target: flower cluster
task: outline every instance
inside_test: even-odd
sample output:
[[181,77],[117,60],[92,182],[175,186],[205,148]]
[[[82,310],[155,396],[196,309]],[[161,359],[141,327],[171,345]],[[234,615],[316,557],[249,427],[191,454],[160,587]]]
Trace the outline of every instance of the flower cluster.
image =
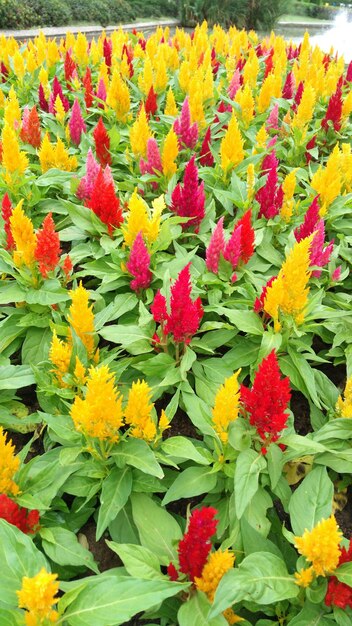
[[15,526],[26,534],[31,534],[36,532],[39,525],[39,511],[35,509],[30,511],[25,508],[20,506],[6,495],[3,492],[0,496],[0,518],[4,519],[9,523]]
[[22,578],[22,587],[17,593],[19,607],[25,609],[25,620],[26,626],[43,626],[47,623],[56,623],[59,617],[58,612],[52,608],[57,601],[57,596],[60,583],[56,582],[57,574],[48,573],[43,567],[35,576],[31,578],[26,576]]
[[297,582],[300,586],[306,587],[310,584],[315,576],[327,576],[333,573],[338,566],[341,553],[340,543],[342,535],[335,518],[332,514],[330,518],[321,520],[311,531],[306,530],[301,537],[295,537],[295,546],[299,552],[305,557],[308,562],[311,562],[311,566],[295,574]]

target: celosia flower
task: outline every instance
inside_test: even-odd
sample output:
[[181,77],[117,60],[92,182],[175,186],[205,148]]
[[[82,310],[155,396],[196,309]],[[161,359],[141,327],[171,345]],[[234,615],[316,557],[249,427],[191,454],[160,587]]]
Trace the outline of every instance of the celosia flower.
[[337,401],[336,406],[336,410],[339,416],[346,418],[352,418],[352,377],[349,377],[346,383],[345,389],[343,395],[344,396],[340,395]]
[[85,74],[83,78],[84,94],[84,98],[86,106],[87,109],[91,107],[93,103],[93,99],[94,95],[90,67],[89,69],[89,65],[86,70]]
[[[332,515],[330,518],[321,520],[311,531],[306,530],[301,537],[295,537],[295,546],[300,554],[304,556],[311,563],[311,567],[315,576],[326,576],[333,573],[338,565],[341,553],[340,544],[342,533],[337,524],[335,517]],[[298,576],[302,576],[302,572],[299,572]]]
[[[103,103],[108,100],[108,95],[106,89],[105,83],[103,79],[104,78],[100,78],[98,85],[98,88],[96,93],[96,97],[98,100],[98,107],[100,108],[104,108],[104,104]],[[106,103],[109,104],[109,102]]]
[[173,128],[179,139],[179,145],[180,149],[184,148],[188,148],[193,149],[197,143],[198,137],[198,126],[195,121],[192,125],[191,122],[190,109],[188,96],[184,102],[182,106],[181,113],[180,117],[176,119],[174,123]]
[[96,160],[90,147],[87,154],[86,163],[86,174],[81,180],[78,188],[76,193],[79,199],[90,199],[93,191],[96,179],[100,170],[99,164]]
[[102,167],[104,167],[107,165],[111,165],[112,161],[110,151],[110,139],[101,117],[100,117],[98,123],[93,132],[93,135],[95,143],[96,156]]
[[107,39],[105,36],[103,43],[103,53],[106,65],[109,69],[111,67],[112,59],[112,43],[111,39]]
[[112,235],[114,229],[120,226],[123,221],[123,218],[119,200],[115,193],[113,181],[107,181],[102,168],[100,169],[94,184],[90,199],[87,201],[86,206],[92,209],[102,222],[107,225],[109,234]]
[[165,207],[164,196],[162,195],[152,202],[153,212],[150,212],[147,205],[143,199],[137,193],[136,189],[128,202],[128,212],[126,216],[125,225],[122,229],[125,244],[129,247],[132,247],[133,242],[138,233],[141,232],[145,241],[149,244],[153,243],[158,237],[160,226],[161,213]]
[[45,280],[49,272],[55,269],[59,262],[61,252],[59,236],[55,229],[55,225],[50,212],[45,218],[43,222],[43,228],[37,232],[36,239],[37,239],[37,243],[34,254],[35,258],[39,264],[39,270]]
[[337,266],[332,273],[331,278],[331,280],[336,282],[340,281],[341,276],[342,266]]
[[161,159],[162,161],[162,169],[163,175],[168,178],[176,173],[177,167],[175,161],[179,153],[177,136],[174,130],[171,128],[168,134],[166,135],[163,147]]
[[0,519],[4,519],[9,523],[15,526],[25,534],[32,534],[36,532],[39,524],[39,511],[34,509],[30,511],[25,508],[20,506],[6,495],[4,494],[0,494]]
[[84,121],[79,103],[76,97],[72,108],[71,115],[69,122],[69,127],[71,139],[73,143],[77,146],[80,144],[81,138],[82,133],[86,133],[86,125]]
[[232,77],[229,85],[227,91],[228,95],[230,99],[234,100],[237,92],[240,89],[241,85],[241,79],[240,70],[237,68],[234,73]]
[[254,252],[254,247],[255,233],[251,223],[252,216],[251,209],[248,209],[244,214],[240,220],[236,223],[236,228],[241,228],[241,260],[245,265],[252,256]]
[[70,107],[68,99],[64,96],[61,85],[57,77],[58,76],[54,76],[52,92],[51,92],[49,100],[49,113],[55,113],[55,102],[58,95],[60,99],[64,108],[65,112],[69,111]]
[[293,118],[291,125],[292,129],[301,129],[303,133],[305,127],[311,120],[313,116],[316,99],[316,94],[314,89],[310,83],[306,83],[296,112]]
[[215,534],[218,522],[214,518],[218,511],[212,507],[204,507],[200,509],[193,510],[188,523],[187,531],[184,535],[178,546],[178,551],[180,571],[184,574],[188,576],[191,581],[194,581],[196,577],[200,577],[208,557],[211,547],[210,538]]
[[15,455],[15,448],[12,444],[12,440],[6,441],[6,433],[0,425],[0,493],[11,495],[17,495],[19,492],[19,487],[14,480],[14,477],[20,466],[20,461],[19,457]]
[[3,128],[1,137],[2,143],[2,164],[6,171],[7,176],[16,172],[19,174],[23,174],[28,166],[28,158],[24,152],[20,151],[19,142],[15,130],[6,123]]
[[220,148],[221,164],[221,168],[225,173],[229,168],[233,168],[242,162],[245,153],[243,147],[244,142],[238,124],[234,110],[233,112],[226,132],[221,142]]
[[[203,309],[199,296],[194,302],[191,298],[190,263],[181,271],[171,288],[170,311],[167,315],[163,331],[165,335],[171,333],[175,342],[178,343],[183,342],[187,344],[190,343],[192,337],[197,331],[203,315]],[[162,297],[159,293],[158,300],[158,307],[154,303],[152,307],[153,315],[155,311],[158,318],[163,321],[164,312],[162,304]]]
[[172,203],[171,208],[178,216],[191,218],[187,222],[182,224],[182,230],[192,227],[198,232],[200,224],[205,215],[205,203],[204,180],[198,185],[198,169],[195,163],[194,155],[185,167],[183,187],[179,182],[172,193],[171,199]]
[[330,121],[335,131],[338,132],[341,127],[341,120],[343,103],[342,94],[341,84],[338,84],[335,92],[331,95],[325,115],[321,123],[322,128],[327,131],[329,127],[329,123]]
[[14,263],[18,266],[26,265],[28,268],[32,265],[35,259],[35,252],[37,244],[37,240],[35,235],[32,221],[25,214],[22,208],[23,202],[23,198],[13,210],[9,220],[11,232],[15,245],[15,249],[13,253]]
[[11,230],[10,219],[13,209],[13,207],[7,192],[6,192],[2,200],[2,217],[4,221],[4,229],[6,237],[6,250],[12,250],[15,246],[15,242]]
[[166,301],[165,297],[161,293],[159,289],[154,298],[153,304],[151,306],[151,312],[155,322],[162,324],[167,321],[168,315],[166,305]]
[[119,440],[119,429],[123,424],[122,401],[122,397],[117,391],[114,384],[114,375],[105,364],[104,365],[99,368],[90,367],[86,388],[85,398],[83,400],[80,396],[76,396],[74,403],[71,408],[71,416],[75,427],[78,432],[82,432],[87,437],[97,438],[102,441],[106,440],[113,444]]
[[319,213],[320,209],[318,201],[320,196],[316,196],[309,207],[305,214],[303,224],[299,227],[295,229],[294,233],[295,237],[298,242],[312,234],[315,230],[317,224],[319,220]]
[[[339,581],[335,575],[329,578],[327,591],[324,602],[328,606],[336,606],[342,609],[346,609],[348,607],[352,608],[352,587]],[[342,565],[344,563],[348,563],[352,561],[352,539],[350,539],[349,547],[347,551],[346,548],[342,547],[339,559],[338,566]]]
[[235,559],[234,554],[227,549],[225,550],[219,550],[210,554],[208,560],[204,566],[202,572],[201,577],[195,577],[194,579],[197,589],[204,592],[212,603],[214,600],[215,593],[220,581],[226,572],[233,567]]
[[211,130],[210,125],[206,132],[201,148],[199,161],[202,166],[207,166],[212,167],[214,163],[214,158],[212,154],[210,149],[211,143]]
[[70,277],[71,271],[72,273],[73,266],[71,258],[69,254],[67,254],[64,260],[62,267],[64,273],[66,277],[66,281],[68,281]]
[[70,53],[71,52],[67,50],[65,55],[64,64],[64,71],[66,83],[70,82],[75,70],[77,70],[77,67]]
[[239,388],[238,377],[240,370],[225,380],[224,384],[220,387],[215,396],[214,407],[212,411],[212,420],[215,430],[218,434],[222,442],[226,443],[228,439],[228,429],[231,422],[237,419],[239,410],[240,386]]
[[[333,250],[333,241],[328,244],[329,245],[324,246],[325,236],[325,231],[324,220],[320,219],[316,225],[316,230],[314,235],[312,241],[310,249],[310,262],[311,266],[316,266],[321,268],[328,264]],[[321,273],[321,269],[311,271],[314,277],[320,277]]]
[[143,103],[136,120],[132,126],[130,130],[130,139],[131,147],[133,154],[137,157],[145,157],[147,152],[147,144],[148,140],[151,136],[151,131],[148,124],[148,120],[145,109],[145,108]]
[[309,252],[313,236],[304,239],[294,245],[282,266],[277,277],[267,289],[266,296],[264,302],[264,311],[274,319],[274,328],[276,332],[282,327],[278,320],[279,310],[285,314],[293,316],[297,324],[301,324],[304,320],[305,308],[307,303],[309,291],[308,282],[312,272],[309,271],[310,263],[310,256]]
[[49,112],[49,105],[47,99],[46,100],[44,89],[42,84],[40,82],[38,90],[38,97],[39,103],[41,110],[45,112]]
[[135,277],[130,284],[131,289],[138,292],[142,289],[147,289],[151,283],[152,277],[150,269],[150,257],[141,232],[139,232],[134,241],[131,250],[129,259],[126,264],[126,268],[130,274]]
[[164,114],[169,116],[173,116],[173,117],[177,115],[178,111],[174,95],[171,87],[170,87],[167,93],[164,111]]
[[254,378],[253,384],[251,390],[241,384],[241,401],[246,412],[249,416],[250,424],[255,427],[261,439],[267,444],[278,439],[282,430],[286,427],[288,416],[287,410],[290,399],[290,380],[286,377],[281,380],[280,371],[275,351],[274,349],[260,364]]
[[35,577],[23,577],[21,590],[17,591],[18,601],[19,607],[26,610],[25,617],[25,622],[26,626],[40,626],[49,623],[56,623],[59,617],[58,611],[52,609],[53,605],[57,602],[58,598],[56,596],[59,589],[59,583],[55,582],[57,578],[57,574],[48,573],[43,567]]
[[278,276],[272,276],[263,287],[260,295],[259,298],[256,298],[253,309],[258,314],[263,312],[264,310],[264,304],[267,292],[267,290],[272,284],[277,277]]
[[50,346],[49,353],[49,359],[54,366],[54,369],[50,371],[52,371],[56,377],[60,387],[65,387],[65,384],[62,378],[68,373],[71,359],[72,351],[72,347],[71,343],[62,341],[58,338],[55,329],[53,335]]
[[150,90],[149,90],[145,104],[145,110],[149,120],[149,116],[154,116],[157,111],[158,107],[156,94],[154,90],[153,85],[151,85]]
[[39,148],[41,143],[41,133],[40,122],[37,110],[34,105],[31,110],[27,109],[26,108],[27,114],[23,113],[22,127],[21,129],[20,136],[22,141],[31,145],[36,148]]
[[275,217],[279,212],[282,205],[283,197],[282,187],[278,185],[278,175],[277,173],[278,161],[274,150],[271,154],[265,157],[262,164],[262,172],[269,170],[266,179],[264,186],[259,189],[256,195],[256,199],[260,205],[259,217],[263,216],[268,219]]
[[224,251],[225,245],[224,231],[223,227],[224,217],[222,217],[218,222],[213,232],[208,246],[206,250],[206,266],[208,270],[216,274],[218,271],[219,266],[220,256]]
[[68,321],[86,348],[90,357],[93,356],[95,347],[94,336],[94,315],[92,309],[94,305],[88,306],[89,296],[88,292],[81,284],[75,289],[70,291],[69,294],[72,300],[72,303],[69,309]]
[[[238,263],[241,257],[242,248],[241,244],[242,238],[242,224],[237,224],[234,229],[228,242],[227,243],[223,253],[224,258],[231,264],[233,269],[236,269]],[[233,283],[235,279],[236,281],[235,275],[232,277]]]
[[[160,175],[163,168],[160,154],[157,142],[154,137],[148,138],[147,147],[147,162],[142,157],[140,160],[140,169],[142,174],[148,173],[152,175]],[[152,185],[154,189],[157,189],[158,185],[157,181],[153,181]]]
[[133,382],[128,397],[128,401],[124,411],[125,423],[132,427],[130,433],[131,436],[149,441],[155,440],[156,432],[156,426],[151,417],[152,410],[154,405],[150,401],[152,391],[146,382],[138,380],[137,382]]
[[267,129],[271,129],[278,130],[278,116],[279,108],[277,102],[273,107],[267,119],[266,124]]
[[282,93],[282,97],[289,100],[293,98],[293,96],[295,88],[295,79],[293,71],[291,71],[287,74],[286,78]]

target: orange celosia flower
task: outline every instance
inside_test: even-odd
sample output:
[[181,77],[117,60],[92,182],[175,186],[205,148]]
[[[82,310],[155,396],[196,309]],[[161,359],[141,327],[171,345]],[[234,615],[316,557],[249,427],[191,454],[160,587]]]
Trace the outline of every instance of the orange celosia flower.
[[19,491],[19,487],[13,479],[15,474],[18,470],[20,465],[20,459],[15,454],[15,448],[12,444],[12,440],[6,441],[6,434],[0,425],[0,493],[8,495],[17,495]]
[[58,611],[52,609],[53,605],[57,602],[58,598],[56,597],[59,587],[59,583],[55,582],[57,578],[57,574],[48,573],[43,567],[35,577],[23,577],[21,590],[17,591],[19,607],[26,610],[25,617],[25,622],[26,626],[40,626],[49,623],[56,623],[59,617]]
[[55,224],[52,218],[52,214],[50,212],[45,218],[43,222],[43,228],[37,232],[37,243],[34,255],[39,264],[39,270],[45,280],[47,277],[47,273],[55,269],[59,262],[61,251],[59,237],[55,230]]

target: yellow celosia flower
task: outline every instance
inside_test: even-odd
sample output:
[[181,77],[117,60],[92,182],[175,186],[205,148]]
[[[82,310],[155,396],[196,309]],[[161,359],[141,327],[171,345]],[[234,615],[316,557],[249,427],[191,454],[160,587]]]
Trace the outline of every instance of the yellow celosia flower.
[[164,91],[168,83],[168,78],[166,64],[164,58],[159,54],[156,62],[155,83],[155,90],[159,92]]
[[19,142],[16,134],[13,128],[10,127],[9,124],[5,124],[2,131],[2,164],[6,171],[6,175],[10,178],[13,173],[23,174],[28,166],[28,159],[24,152],[20,152]]
[[342,112],[342,117],[347,119],[350,115],[352,111],[352,90],[350,90],[344,99],[343,103]]
[[240,163],[241,163],[245,155],[243,147],[244,142],[239,129],[237,120],[234,110],[233,112],[226,132],[221,142],[220,149],[221,163],[221,167],[225,173],[229,167],[234,168]]
[[137,190],[135,190],[128,203],[128,212],[125,221],[125,225],[122,229],[125,244],[129,247],[131,247],[137,234],[141,231],[144,238],[149,245],[157,239],[159,233],[161,214],[165,206],[164,197],[162,196],[153,202],[153,213],[150,218],[148,212],[148,207],[144,200],[137,194]]
[[147,153],[147,144],[148,140],[152,135],[148,123],[148,119],[145,110],[144,103],[142,105],[137,118],[130,130],[130,142],[132,151],[135,157],[145,157]]
[[255,51],[252,47],[249,52],[247,60],[243,70],[243,84],[248,86],[252,89],[256,87],[257,82],[257,78],[259,71],[260,67],[259,60]]
[[14,262],[16,266],[26,265],[28,268],[32,265],[35,259],[34,255],[37,243],[36,235],[35,235],[32,221],[25,214],[22,208],[23,202],[23,198],[13,210],[10,219],[10,228],[15,244],[15,250],[13,253]]
[[213,602],[216,590],[221,579],[227,571],[233,567],[235,559],[234,554],[228,550],[223,551],[219,550],[211,553],[202,571],[201,577],[195,577],[194,581],[197,588],[205,593],[210,601]]
[[280,311],[286,315],[291,315],[297,324],[303,323],[309,292],[308,282],[311,275],[309,270],[310,262],[310,258],[309,249],[314,235],[309,236],[294,245],[282,266],[278,276],[268,288],[264,302],[264,311],[273,318],[275,332],[279,331],[281,327],[278,319]]
[[127,85],[121,76],[119,70],[115,68],[112,75],[111,81],[107,93],[106,104],[114,110],[119,121],[126,121],[127,116],[130,109],[130,93]]
[[[340,554],[341,554],[340,543],[342,537],[342,533],[337,524],[335,517],[332,515],[330,518],[321,520],[311,531],[306,530],[301,537],[295,537],[295,546],[301,555],[302,555],[312,564],[311,566],[316,576],[326,576],[332,574],[338,566]],[[302,576],[302,571],[299,575]]]
[[235,100],[241,107],[241,117],[244,123],[245,127],[248,127],[250,123],[254,116],[254,105],[255,105],[251,87],[247,84],[236,93]]
[[77,158],[74,156],[70,157],[69,154],[60,138],[59,137],[55,146],[50,141],[48,133],[46,133],[42,141],[38,154],[43,174],[50,168],[56,168],[65,171],[72,171],[76,169],[78,165]]
[[167,178],[171,177],[177,170],[176,162],[175,161],[179,153],[178,140],[177,136],[172,127],[167,135],[165,139],[161,157],[162,161],[163,173]]
[[212,411],[213,416],[212,419],[215,431],[218,433],[222,442],[226,443],[228,439],[228,429],[231,422],[237,419],[239,410],[240,387],[238,381],[238,376],[241,370],[239,370],[230,377],[226,379],[217,392],[215,398],[214,407]]
[[59,95],[57,95],[54,105],[56,119],[62,124],[64,123],[66,113],[61,99]]
[[191,87],[189,97],[189,103],[191,119],[191,123],[197,122],[199,127],[203,127],[205,123],[205,118],[203,104],[203,93],[198,83],[196,88]]
[[15,454],[15,448],[12,444],[12,440],[6,441],[6,434],[0,425],[0,493],[8,495],[17,495],[19,492],[19,487],[13,479],[15,474],[18,470],[20,465],[20,459]]
[[9,93],[8,98],[5,105],[4,114],[4,125],[8,124],[10,128],[16,130],[19,128],[21,121],[21,112],[17,96],[12,85]]
[[304,128],[311,120],[313,116],[316,99],[316,95],[314,89],[309,83],[305,85],[300,103],[294,116],[291,125],[292,129],[296,128],[304,130]]
[[336,409],[340,417],[347,418],[352,418],[352,376],[347,381],[343,395],[343,398],[341,394],[337,401],[336,405]]
[[230,625],[236,624],[241,622],[245,620],[239,616],[235,614],[232,608],[227,608],[223,613],[223,615],[227,621]]
[[72,348],[71,344],[61,340],[57,336],[56,332],[54,329],[52,340],[50,345],[49,354],[49,359],[55,368],[53,371],[61,387],[66,386],[63,380],[63,376],[69,371],[70,359],[71,361]]
[[78,65],[87,65],[89,60],[88,51],[88,43],[85,35],[79,32],[76,39],[74,47],[74,53],[75,59],[78,63]]
[[184,60],[181,64],[180,66],[178,80],[179,78],[179,83],[180,87],[183,92],[188,92],[189,84],[191,77],[190,63],[188,61]]
[[143,70],[139,75],[138,80],[138,85],[143,94],[147,96],[153,84],[153,69],[151,59],[148,55],[145,59]]
[[268,109],[271,101],[272,96],[277,98],[281,96],[281,78],[279,74],[270,73],[264,80],[258,96],[257,103],[257,108],[259,113],[262,113]]
[[285,178],[282,184],[282,189],[284,194],[283,199],[282,208],[281,206],[280,214],[284,221],[289,222],[291,218],[293,210],[294,204],[293,198],[296,184],[296,170],[292,170]]
[[314,570],[312,566],[311,567],[303,569],[298,572],[294,572],[296,573],[294,575],[296,580],[295,582],[300,586],[305,588],[309,586],[313,580],[314,578]]
[[55,156],[55,151],[54,147],[50,141],[49,134],[45,132],[38,154],[42,171],[43,173],[52,167],[52,163],[54,162]]
[[152,441],[156,435],[156,427],[154,422],[151,417],[151,413],[154,405],[150,402],[151,390],[148,384],[144,381],[133,382],[129,392],[128,401],[124,411],[125,422],[133,427],[130,433],[131,436],[149,441]]
[[268,133],[267,133],[265,124],[263,124],[259,130],[256,135],[256,146],[254,150],[254,153],[256,153],[258,149],[265,149],[268,138]]
[[321,217],[325,215],[329,206],[337,197],[340,194],[342,185],[342,177],[340,171],[341,159],[338,145],[337,144],[328,159],[325,167],[319,166],[312,179],[311,186],[320,196],[321,207],[320,214]]
[[97,438],[102,441],[107,440],[111,443],[117,442],[119,438],[119,428],[123,425],[122,404],[122,397],[117,391],[114,385],[114,376],[106,365],[104,365],[97,369],[93,367],[89,368],[85,399],[77,396],[71,409],[71,416],[75,427],[78,432],[82,432],[87,437]]
[[25,617],[25,622],[26,626],[38,626],[50,623],[56,623],[59,617],[58,611],[52,609],[53,605],[58,601],[56,597],[59,587],[59,583],[55,582],[57,578],[57,574],[48,573],[43,567],[35,577],[23,577],[21,590],[17,591],[19,607],[26,610]]
[[86,374],[86,369],[80,360],[78,356],[76,356],[76,362],[75,366],[74,373],[75,382],[79,385],[83,385],[85,384],[87,379]]
[[72,303],[69,309],[68,321],[86,348],[89,356],[92,357],[95,349],[94,334],[94,315],[92,310],[93,305],[88,306],[89,296],[88,292],[81,284],[75,289],[70,291],[69,294],[72,300]]
[[248,201],[252,200],[254,196],[255,186],[255,171],[254,164],[250,163],[247,168],[247,195]]
[[164,409],[162,409],[158,424],[158,428],[161,435],[166,429],[167,429],[171,427],[170,425],[170,421],[166,415]]
[[25,67],[23,55],[17,50],[14,55],[13,58],[13,65],[14,73],[21,83],[25,72]]

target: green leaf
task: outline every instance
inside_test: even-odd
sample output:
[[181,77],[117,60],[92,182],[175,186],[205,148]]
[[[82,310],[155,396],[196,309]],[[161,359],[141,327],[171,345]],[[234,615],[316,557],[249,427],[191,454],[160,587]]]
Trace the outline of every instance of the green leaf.
[[13,281],[12,281],[7,284],[2,284],[0,292],[0,304],[8,304],[14,302],[23,302],[26,298],[26,293],[24,289]]
[[217,481],[217,477],[212,468],[198,467],[189,467],[179,474],[165,495],[162,504],[165,505],[181,498],[187,498],[200,495],[204,493],[209,493],[216,485]]
[[293,619],[288,622],[288,626],[332,626],[333,622],[326,618],[326,610],[318,605],[312,604],[306,601],[306,602],[302,610]]
[[227,626],[228,622],[222,615],[209,619],[208,615],[212,606],[204,593],[197,591],[190,599],[182,604],[177,615],[179,626]]
[[97,541],[100,539],[103,533],[110,523],[117,515],[126,503],[130,495],[132,487],[132,474],[129,467],[125,467],[121,469],[113,467],[108,476],[102,483],[102,489],[100,497],[100,505],[97,523],[96,536]]
[[45,552],[54,563],[63,566],[83,566],[88,568],[98,574],[99,570],[95,562],[91,553],[79,543],[75,534],[70,531],[60,527],[49,527],[40,529],[40,534],[42,541],[42,545]]
[[348,563],[344,563],[337,568],[334,572],[334,576],[336,576],[340,582],[342,582],[352,587],[352,562],[346,562]]
[[331,514],[334,489],[333,484],[328,475],[325,467],[315,467],[304,479],[293,494],[290,500],[289,507],[292,529],[295,535],[299,536],[303,534],[306,529],[311,530],[322,519],[327,519]]
[[38,365],[39,363],[48,359],[49,350],[52,336],[51,329],[35,328],[32,327],[27,330],[25,339],[22,348],[22,360],[23,364],[31,364]]
[[106,340],[116,344],[120,344],[124,348],[131,354],[138,355],[149,352],[153,350],[151,343],[151,334],[144,329],[136,325],[114,325],[108,326],[102,329],[99,334]]
[[255,602],[260,605],[273,604],[288,599],[296,598],[299,592],[299,588],[294,577],[288,574],[284,561],[274,554],[267,552],[255,552],[244,559],[238,568],[229,570],[221,580],[217,589],[210,617],[216,615],[235,603],[243,601]]
[[170,437],[170,438],[163,442],[162,447],[163,452],[168,456],[173,457],[176,463],[180,460],[192,460],[202,465],[209,465],[211,461],[205,457],[205,455],[201,454],[195,446],[190,440],[185,437],[181,436]]
[[250,334],[251,335],[263,335],[263,326],[261,321],[258,315],[254,311],[240,310],[235,310],[224,307],[219,306],[214,308],[216,312],[227,317],[232,324],[239,330]]
[[91,579],[67,608],[65,614],[65,620],[69,626],[117,626],[126,622],[139,612],[147,610],[159,604],[165,599],[176,595],[189,587],[189,583],[185,584],[168,581],[157,581],[133,579],[125,580],[117,580],[113,577],[104,577],[100,579]]
[[0,609],[0,620],[1,626],[23,626],[23,612],[19,610],[14,610]]
[[0,608],[8,609],[12,609],[18,606],[18,598],[16,593],[22,586],[22,579],[24,576],[31,577],[35,576],[43,566],[48,570],[47,562],[44,556],[36,547],[31,537],[25,534],[13,525],[8,523],[4,520],[0,518],[0,587],[1,591],[0,600]]
[[120,443],[116,451],[112,455],[117,465],[121,468],[124,463],[130,465],[139,469],[145,473],[155,476],[161,479],[164,475],[163,471],[156,459],[154,454],[145,440],[130,437],[132,438]]
[[0,367],[0,390],[14,389],[17,390],[17,389],[31,385],[35,383],[35,379],[31,369],[28,365],[9,365]]
[[161,573],[159,560],[152,551],[145,547],[133,544],[119,544],[112,541],[107,541],[108,546],[120,557],[127,571],[132,577],[147,580],[165,580],[165,576]]
[[234,481],[234,488],[236,508],[236,513],[239,520],[258,489],[259,475],[266,467],[266,462],[262,454],[258,453],[251,449],[248,449],[241,452],[237,458]]
[[180,364],[180,371],[182,379],[186,380],[187,376],[186,375],[188,371],[189,371],[197,357],[196,353],[188,346],[187,345],[186,350],[186,351],[182,357]]
[[138,302],[137,296],[133,293],[125,293],[123,294],[118,294],[113,301],[109,305],[105,307],[99,312],[95,314],[94,319],[94,325],[97,332],[99,332],[107,322],[117,319],[127,312],[128,312],[134,309]]
[[197,397],[194,393],[190,393],[182,392],[182,399],[185,406],[186,411],[191,421],[200,431],[204,435],[209,435],[213,437],[215,436],[214,429],[210,422],[209,413],[209,407],[201,398]]
[[32,305],[36,304],[41,305],[48,306],[69,300],[70,298],[68,290],[61,287],[60,283],[58,279],[54,279],[50,280],[46,280],[42,286],[38,289],[31,288],[27,290],[25,299],[27,303]]
[[182,530],[174,518],[164,509],[158,505],[149,497],[143,494],[132,494],[131,498],[133,518],[139,533],[141,544],[154,553],[158,558],[160,562],[166,565],[177,559],[177,546],[178,542],[183,536]]

